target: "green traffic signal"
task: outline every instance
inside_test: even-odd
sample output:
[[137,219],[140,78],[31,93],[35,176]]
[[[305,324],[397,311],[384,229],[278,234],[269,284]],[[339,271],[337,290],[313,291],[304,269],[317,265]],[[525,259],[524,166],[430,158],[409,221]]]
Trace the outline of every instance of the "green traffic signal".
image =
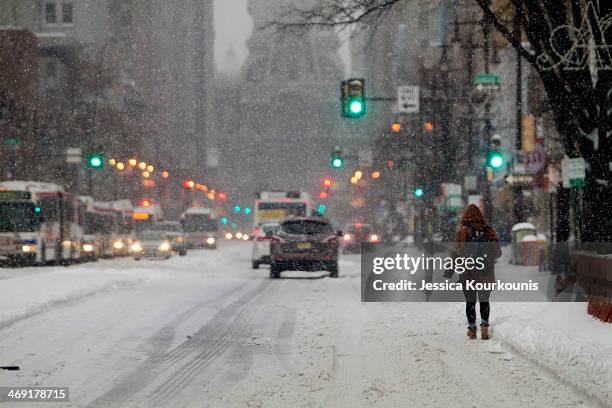
[[317,214],[320,216],[324,215],[326,208],[327,207],[323,204],[320,204],[317,210]]
[[250,215],[252,211],[251,208],[247,207],[245,208],[244,209],[244,213],[248,215],[249,213]]
[[343,161],[342,157],[336,156],[332,158],[332,160],[331,164],[333,168],[337,168],[338,169],[343,167]]
[[220,220],[221,224],[224,225],[228,224],[229,221],[227,217],[222,217]]
[[97,169],[103,167],[104,160],[103,155],[99,154],[93,154],[89,156],[88,161],[88,165],[90,168]]
[[366,112],[366,103],[365,80],[362,78],[353,78],[351,79],[341,81],[340,87],[341,93],[341,109],[343,117],[348,118],[358,118],[364,116]]
[[414,196],[418,198],[418,197],[422,197],[424,195],[424,191],[423,188],[419,187],[414,190]]
[[233,208],[236,213],[240,212],[241,211],[241,207],[237,205]]
[[495,170],[499,169],[503,166],[504,162],[504,157],[502,153],[498,152],[491,152],[488,157],[487,163],[489,167]]
[[359,115],[363,110],[363,103],[359,100],[352,100],[349,105],[350,112],[354,115]]

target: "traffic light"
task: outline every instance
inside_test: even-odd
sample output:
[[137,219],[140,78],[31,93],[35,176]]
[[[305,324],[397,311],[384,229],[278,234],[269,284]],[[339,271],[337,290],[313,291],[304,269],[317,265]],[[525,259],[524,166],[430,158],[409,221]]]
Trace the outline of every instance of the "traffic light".
[[503,153],[501,151],[501,140],[498,136],[497,138],[492,138],[489,152],[487,156],[487,166],[494,170],[498,170],[502,168],[505,161]]
[[151,206],[152,204],[152,200],[149,198],[144,198],[140,200],[139,205],[142,207],[147,208]]
[[227,217],[223,216],[225,217],[221,217],[220,222],[223,225],[227,225],[229,221]]
[[503,167],[504,163],[504,157],[502,153],[497,151],[490,151],[487,160],[487,164],[490,168],[494,170],[498,170]]
[[319,194],[319,198],[322,200],[327,199],[328,195],[329,194],[325,191],[321,191]]
[[399,123],[395,122],[397,123],[392,123],[391,127],[391,131],[394,133],[399,133],[401,130],[401,123]]
[[244,209],[244,213],[248,215],[251,214],[252,211],[251,208],[247,207],[245,208]]
[[347,80],[341,81],[341,108],[343,117],[348,118],[359,118],[366,114],[366,104],[365,81],[364,79],[349,79]]
[[327,188],[331,187],[332,183],[332,179],[328,177],[325,177],[322,182],[323,186]]
[[326,208],[327,207],[323,204],[320,204],[317,210],[317,214],[320,216],[324,215]]
[[414,191],[414,196],[417,198],[422,197],[424,194],[424,189],[421,187],[416,187]]
[[90,154],[87,161],[88,167],[92,168],[93,169],[99,169],[103,167],[104,161],[104,157],[102,153],[93,153],[91,154]]
[[340,148],[336,147],[332,153],[331,156],[331,166],[336,169],[341,169],[344,165],[344,160],[342,152]]
[[239,213],[241,211],[241,207],[239,205],[235,205],[237,206],[234,206],[233,210],[235,211],[233,212]]

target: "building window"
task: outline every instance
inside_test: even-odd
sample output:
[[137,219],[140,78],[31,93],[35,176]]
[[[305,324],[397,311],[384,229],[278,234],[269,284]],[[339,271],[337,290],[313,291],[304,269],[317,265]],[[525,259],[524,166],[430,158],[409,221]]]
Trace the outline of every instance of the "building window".
[[49,2],[45,3],[45,20],[47,24],[53,24],[57,23],[56,4],[53,2]]
[[73,4],[70,2],[63,2],[62,5],[62,22],[65,24],[72,24],[74,20],[73,9]]

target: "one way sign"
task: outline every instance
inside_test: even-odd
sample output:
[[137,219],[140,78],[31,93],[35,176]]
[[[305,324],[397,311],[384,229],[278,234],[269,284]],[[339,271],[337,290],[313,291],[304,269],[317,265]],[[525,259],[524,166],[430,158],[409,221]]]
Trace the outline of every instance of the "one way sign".
[[420,108],[419,103],[419,86],[398,86],[398,112],[403,113],[418,113]]

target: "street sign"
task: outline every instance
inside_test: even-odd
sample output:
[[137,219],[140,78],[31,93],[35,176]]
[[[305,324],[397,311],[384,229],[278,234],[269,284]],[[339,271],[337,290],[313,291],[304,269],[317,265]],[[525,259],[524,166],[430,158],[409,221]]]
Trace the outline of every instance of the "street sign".
[[525,167],[525,172],[531,174],[536,174],[541,172],[545,170],[548,162],[548,153],[546,149],[543,145],[539,144],[535,144],[533,150],[529,152],[521,151],[518,154],[522,156],[522,162]]
[[586,172],[586,164],[583,158],[565,158],[562,162],[562,177],[563,187],[568,188],[582,188],[585,186]]
[[464,178],[464,187],[466,191],[476,191],[477,189],[477,176],[467,175]]
[[477,91],[488,92],[495,92],[500,90],[501,86],[501,81],[499,75],[489,74],[476,74],[473,80],[473,83]]
[[214,147],[210,147],[206,149],[206,157],[205,164],[206,162],[206,167],[211,168],[218,168],[220,164],[220,153],[218,148]]
[[415,113],[419,112],[420,108],[419,86],[399,86],[398,89],[397,106],[398,104],[398,112],[403,113]]
[[21,144],[21,140],[18,138],[8,138],[4,140],[4,144],[8,146],[17,146]]
[[76,164],[80,164],[82,160],[82,149],[80,148],[67,148],[66,151],[66,161],[67,163]]
[[505,179],[506,182],[511,185],[528,185],[532,184],[534,179],[533,175],[529,174],[509,174]]

